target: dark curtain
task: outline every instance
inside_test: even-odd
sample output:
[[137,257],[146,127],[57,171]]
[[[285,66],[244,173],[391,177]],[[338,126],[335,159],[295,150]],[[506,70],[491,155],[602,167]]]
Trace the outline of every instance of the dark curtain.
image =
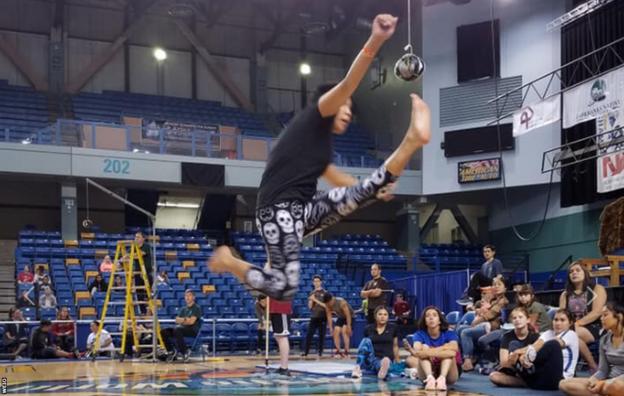
[[392,286],[395,291],[399,290],[406,291],[409,296],[415,296],[415,302],[416,308],[413,316],[417,319],[425,307],[432,305],[436,306],[446,313],[457,310],[461,312],[461,307],[456,302],[462,295],[464,290],[467,286],[467,282],[468,276],[466,271],[453,271],[455,272],[436,273],[426,274],[404,279],[391,280]]
[[[561,61],[562,65],[572,61],[624,36],[624,1],[614,1],[598,10],[564,27],[561,32]],[[562,169],[561,176],[561,206],[565,207],[590,203],[598,200],[615,198],[621,195],[621,190],[605,194],[596,193],[596,160],[588,160],[580,164],[567,166]],[[567,129],[562,129],[561,136],[561,145],[596,134],[595,121],[592,120]],[[582,82],[591,78],[590,72],[583,67],[577,67],[573,65],[562,70],[562,79],[566,87]],[[587,58],[587,62],[592,65],[592,69],[604,72],[621,64],[613,54],[607,55],[602,61],[602,51],[599,56]],[[616,51],[620,54],[624,54],[624,43],[619,43]],[[582,149],[584,145],[573,147],[573,149]]]
[[[155,214],[159,197],[159,192],[155,190],[142,190],[128,189],[126,197],[129,201],[151,213]],[[126,227],[150,227],[149,219],[145,215],[126,205],[125,208],[125,219]]]

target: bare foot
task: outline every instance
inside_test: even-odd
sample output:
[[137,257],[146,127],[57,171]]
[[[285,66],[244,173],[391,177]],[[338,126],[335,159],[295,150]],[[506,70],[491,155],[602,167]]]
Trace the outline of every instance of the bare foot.
[[428,143],[431,137],[431,116],[429,106],[416,94],[411,94],[412,103],[411,118],[409,127],[406,133],[405,139],[416,146],[420,147]]
[[216,273],[223,273],[229,271],[229,263],[233,256],[228,246],[223,245],[217,248],[213,253],[208,263],[208,267],[211,272]]

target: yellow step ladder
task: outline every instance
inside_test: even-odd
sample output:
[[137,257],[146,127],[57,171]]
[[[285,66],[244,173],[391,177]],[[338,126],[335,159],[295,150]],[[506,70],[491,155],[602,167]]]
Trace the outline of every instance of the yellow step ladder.
[[[121,240],[117,243],[113,269],[112,269],[96,335],[94,344],[91,351],[93,360],[97,355],[100,344],[100,338],[106,318],[109,305],[115,305],[124,304],[124,313],[121,333],[114,332],[110,335],[122,335],[121,348],[115,348],[114,351],[119,351],[120,361],[124,359],[129,326],[131,329],[131,334],[133,338],[133,345],[137,352],[141,349],[152,349],[152,356],[155,356],[153,336],[150,344],[139,344],[140,334],[151,333],[155,330],[158,342],[157,347],[165,348],[158,321],[152,330],[141,330],[137,328],[137,318],[135,310],[136,306],[147,305],[153,316],[157,308],[152,298],[151,287],[141,252],[137,244],[132,240]],[[125,286],[114,287],[114,278],[120,263],[124,266],[119,272],[125,276]],[[113,290],[125,290],[125,302],[111,301],[111,294]],[[144,285],[135,285],[135,275],[140,275]],[[146,300],[137,300],[140,294],[146,296]],[[146,293],[137,293],[137,290],[144,290]]]

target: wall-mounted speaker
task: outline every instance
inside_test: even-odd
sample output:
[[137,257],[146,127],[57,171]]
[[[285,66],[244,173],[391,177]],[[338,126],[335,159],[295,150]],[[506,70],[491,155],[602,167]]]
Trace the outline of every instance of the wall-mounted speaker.
[[[500,128],[495,125],[490,126],[450,131],[445,132],[442,147],[445,157],[453,157],[494,152],[499,152],[499,140],[500,142],[500,150],[505,151],[510,150],[514,150],[515,144],[512,131],[512,124],[501,124]],[[499,131],[500,129],[500,139],[499,136]]]

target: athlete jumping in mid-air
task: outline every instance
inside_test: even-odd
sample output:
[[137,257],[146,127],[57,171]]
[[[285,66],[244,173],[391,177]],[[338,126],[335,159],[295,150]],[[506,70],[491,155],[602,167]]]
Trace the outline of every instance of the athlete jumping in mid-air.
[[[396,17],[386,14],[376,15],[373,22],[371,35],[357,56],[346,75],[337,85],[320,87],[312,104],[299,113],[285,128],[269,156],[258,192],[256,215],[256,223],[264,242],[270,267],[258,267],[234,257],[227,246],[217,248],[208,264],[211,271],[219,273],[230,272],[249,287],[278,300],[292,300],[297,292],[300,274],[300,252],[302,239],[336,223],[359,208],[380,199],[387,199],[397,180],[415,152],[430,140],[430,112],[426,103],[415,94],[411,95],[411,120],[402,142],[386,161],[368,177],[361,181],[339,170],[333,163],[332,134],[341,134],[346,131],[351,120],[351,97],[358,86],[379,49],[394,33],[397,21]],[[322,177],[334,187],[328,191],[316,192],[318,177]]]

